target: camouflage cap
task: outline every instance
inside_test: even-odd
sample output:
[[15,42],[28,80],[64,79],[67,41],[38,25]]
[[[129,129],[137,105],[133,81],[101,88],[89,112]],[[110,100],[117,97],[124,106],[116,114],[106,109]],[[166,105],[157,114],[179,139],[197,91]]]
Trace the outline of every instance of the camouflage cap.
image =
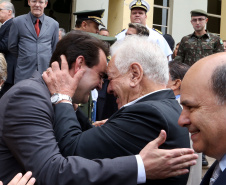
[[142,0],[135,0],[131,2],[129,6],[130,10],[132,10],[134,8],[141,8],[145,10],[147,13],[149,11],[150,7],[150,6],[146,1]]
[[206,11],[200,9],[197,9],[193,10],[189,13],[191,13],[191,16],[206,16],[207,18],[208,15]]
[[102,26],[105,27],[105,26],[102,21],[101,18],[103,18],[104,12],[105,10],[103,9],[99,9],[101,10],[87,10],[79,11],[72,14],[77,15],[77,19],[91,20],[97,23],[97,24]]

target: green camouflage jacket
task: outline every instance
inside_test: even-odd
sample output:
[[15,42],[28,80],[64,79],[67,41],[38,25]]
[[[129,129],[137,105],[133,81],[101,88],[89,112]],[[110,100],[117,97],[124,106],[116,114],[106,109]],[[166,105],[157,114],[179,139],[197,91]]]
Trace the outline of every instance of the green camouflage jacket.
[[207,33],[199,37],[195,35],[195,33],[188,35],[182,38],[181,43],[180,43],[177,55],[176,60],[180,60],[180,61],[189,65],[190,66],[200,59],[212,54],[219,52],[223,52],[224,51],[223,42],[220,38],[220,37],[215,34],[211,33],[210,34],[207,30]]

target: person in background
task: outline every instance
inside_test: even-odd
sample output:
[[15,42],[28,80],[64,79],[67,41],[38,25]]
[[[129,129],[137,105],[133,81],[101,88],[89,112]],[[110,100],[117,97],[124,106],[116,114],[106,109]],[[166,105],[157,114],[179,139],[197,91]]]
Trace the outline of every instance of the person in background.
[[77,19],[76,21],[74,30],[79,30],[87,32],[95,33],[98,34],[99,32],[99,25],[105,27],[101,19],[103,18],[104,12],[105,10],[103,9],[99,9],[101,10],[89,10],[79,11],[72,14],[77,15]]
[[17,58],[17,62],[15,74],[15,83],[16,83],[22,80],[30,78],[35,71],[37,71],[41,74],[48,68],[50,59],[58,41],[59,33],[59,24],[53,19],[49,17],[44,14],[44,10],[48,4],[48,0],[28,0],[28,4],[30,7],[30,12],[27,14],[19,16],[13,19],[9,34],[8,47],[10,52],[14,54]]
[[226,53],[226,40],[223,40],[224,50]]
[[109,30],[105,28],[101,28],[99,32],[99,35],[105,36],[109,36]]
[[64,28],[59,28],[59,40],[61,40],[66,34],[66,32]]
[[173,52],[172,59],[174,60],[177,55],[178,50],[180,43],[181,42],[177,43],[175,48]]
[[[133,23],[137,23],[142,24],[148,28],[149,30],[149,39],[153,42],[158,44],[164,53],[166,57],[168,57],[169,62],[171,59],[172,52],[168,44],[162,35],[154,29],[150,28],[146,25],[147,17],[147,12],[149,11],[150,7],[150,5],[144,0],[133,0],[129,5],[129,7],[131,11],[130,18],[130,22]],[[123,29],[120,33],[116,35],[117,40],[122,40],[124,39],[126,35],[127,29]]]
[[3,85],[7,78],[7,64],[4,56],[1,52],[0,54],[0,92],[1,90]]
[[170,34],[164,34],[163,36],[167,42],[170,47],[170,48],[172,51],[173,53],[174,50],[175,42],[173,38]]
[[[223,46],[223,42],[220,38],[220,37],[215,34],[211,33],[207,30],[206,29],[206,25],[208,21],[208,13],[203,10],[199,9],[195,9],[190,12],[191,14],[191,23],[194,29],[193,33],[183,37],[180,43],[177,54],[177,58],[183,63],[185,63],[190,66],[200,59],[209,55],[219,52],[223,52],[224,50]],[[208,165],[207,162],[206,165]]]
[[136,34],[142,36],[147,36],[148,38],[149,34],[149,31],[147,27],[141,24],[137,23],[129,23],[128,25],[128,29],[126,33],[126,35],[131,35]]
[[7,64],[7,72],[8,74],[3,87],[2,88],[0,92],[0,98],[2,97],[4,93],[10,89],[14,84],[14,80],[16,64],[17,59],[16,58],[8,49],[8,46],[9,32],[13,19],[15,16],[15,11],[14,7],[12,3],[7,1],[4,1],[0,3],[0,23],[2,23],[1,27],[0,28],[0,53],[3,53],[5,57]]

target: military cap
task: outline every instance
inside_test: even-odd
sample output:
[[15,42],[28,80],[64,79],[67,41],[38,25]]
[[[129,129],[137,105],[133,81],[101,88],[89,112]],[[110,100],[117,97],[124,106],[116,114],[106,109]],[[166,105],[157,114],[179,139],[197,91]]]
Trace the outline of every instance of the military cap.
[[103,41],[107,42],[111,45],[118,39],[115,37],[103,36],[98,34],[87,32],[88,34],[97,38]]
[[129,7],[131,11],[133,8],[141,8],[145,10],[147,13],[149,11],[150,7],[148,3],[146,1],[142,0],[134,0],[130,3]]
[[105,26],[101,20],[102,17],[103,19],[104,12],[105,10],[103,9],[99,9],[101,10],[89,10],[79,11],[72,14],[77,15],[77,19],[91,20],[95,22],[104,27],[105,27]]
[[189,13],[191,13],[191,16],[206,16],[207,18],[207,12],[203,10],[199,9],[194,9],[196,10],[193,10]]

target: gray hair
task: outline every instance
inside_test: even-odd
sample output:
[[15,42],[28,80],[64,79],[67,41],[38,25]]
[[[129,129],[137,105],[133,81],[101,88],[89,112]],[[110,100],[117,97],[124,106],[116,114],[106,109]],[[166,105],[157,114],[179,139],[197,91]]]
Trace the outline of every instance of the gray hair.
[[146,75],[149,79],[154,81],[155,83],[162,84],[166,85],[168,83],[169,75],[168,62],[167,58],[164,54],[163,52],[157,44],[153,43],[144,36],[132,35],[128,37],[126,37],[123,41],[119,41],[114,44],[111,48],[111,55],[116,57],[115,58],[115,64],[117,68],[121,74],[125,74],[128,70],[130,65],[134,62],[138,62],[142,67],[144,71],[144,75]]
[[4,8],[8,10],[11,10],[12,12],[12,17],[15,17],[15,10],[14,6],[11,2],[7,1],[4,1],[0,4],[4,3]]
[[0,54],[0,83],[2,81],[6,81],[7,75],[7,64],[4,56],[1,52]]
[[137,23],[129,23],[128,27],[129,25],[129,28],[133,28],[136,29],[137,33],[137,35],[144,36],[149,36],[149,31],[147,27],[141,24]]
[[64,28],[59,28],[59,31],[61,31],[61,37],[65,36],[66,34],[66,32]]
[[226,100],[226,80],[225,82],[226,76],[226,64],[222,64],[224,65],[218,66],[216,67],[213,72],[211,76],[211,89],[216,96],[218,105],[224,105]]

